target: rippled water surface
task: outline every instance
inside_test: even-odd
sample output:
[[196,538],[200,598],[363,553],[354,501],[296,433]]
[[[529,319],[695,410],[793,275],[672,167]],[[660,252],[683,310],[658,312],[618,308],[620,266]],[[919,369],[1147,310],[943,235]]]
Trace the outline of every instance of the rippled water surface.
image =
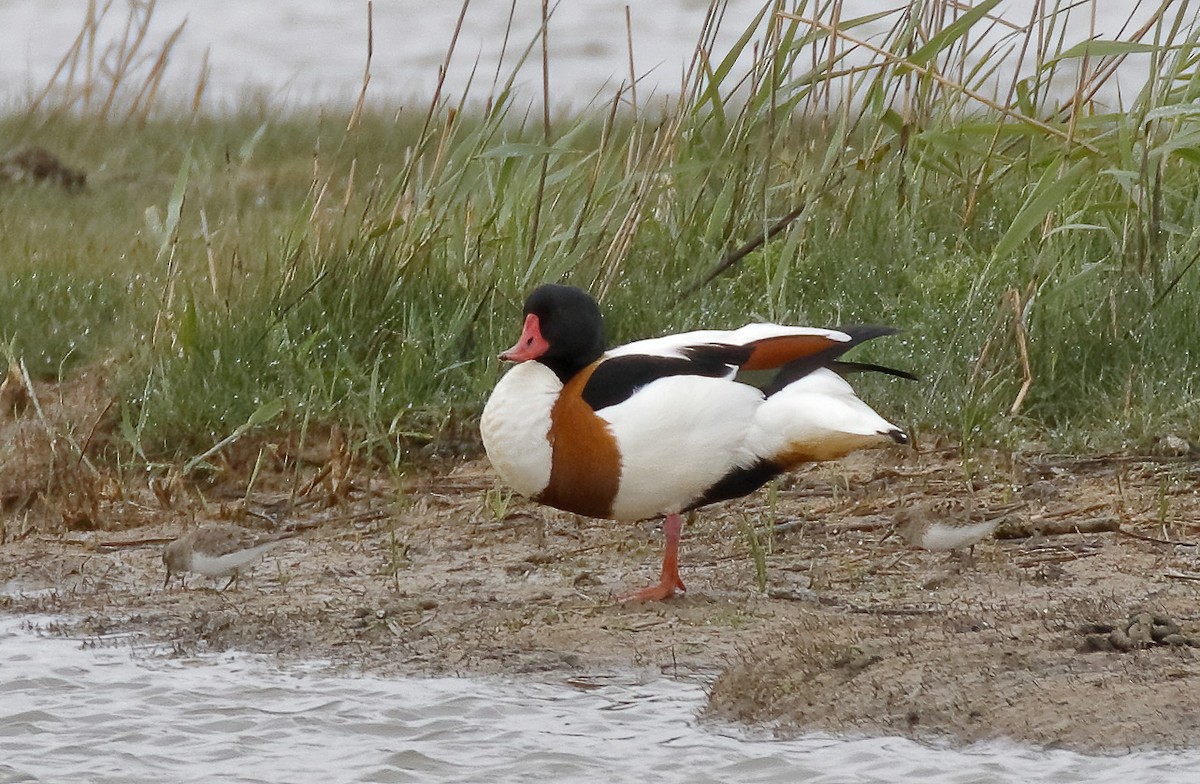
[[844,740],[819,737],[788,741],[753,738],[736,729],[695,721],[704,696],[701,686],[667,680],[639,684],[631,679],[593,678],[575,683],[472,679],[390,679],[327,676],[316,669],[283,671],[246,654],[175,662],[135,652],[121,643],[93,649],[75,641],[40,636],[16,619],[0,620],[0,783],[32,781],[143,782],[474,782],[543,781],[566,782],[1028,782],[1194,782],[1200,780],[1200,754],[1143,753],[1104,758],[995,745],[960,751],[930,748],[898,738]]
[[[180,24],[185,26],[171,53],[163,90],[188,100],[205,67],[208,98],[220,104],[236,103],[248,89],[265,92],[272,101],[353,105],[361,87],[367,48],[367,3],[296,0],[280,3],[263,0],[157,0],[145,47],[154,53]],[[456,48],[446,74],[446,89],[455,95],[471,84],[486,95],[496,73],[505,79],[526,45],[535,40],[542,23],[540,3],[505,0],[472,0],[459,23],[461,4],[452,0],[375,0],[373,18],[374,45],[369,97],[378,100],[399,100],[432,95],[453,40]],[[703,28],[709,0],[571,0],[557,4],[548,26],[550,90],[555,105],[584,105],[599,94],[608,99],[613,85],[629,81],[631,69],[638,77],[641,95],[676,94]],[[81,29],[87,5],[79,0],[0,0],[0,98],[36,94],[51,78]],[[1147,19],[1158,3],[1099,2],[1094,21],[1088,7],[1070,17],[1065,47],[1092,36],[1117,37],[1132,9],[1135,28]],[[726,0],[715,52],[727,51],[766,3],[762,0]],[[518,93],[530,99],[542,95],[541,52],[536,50],[517,75]],[[97,33],[97,54],[122,36],[127,5],[116,2]],[[896,0],[844,0],[843,17],[858,17],[904,5]],[[1026,24],[1037,0],[1007,0],[996,9],[1014,23]],[[1123,91],[1137,91],[1146,63],[1133,56],[1121,68],[1131,76]],[[891,18],[861,29],[858,34],[878,34],[895,24]],[[513,16],[511,33],[504,35],[510,12]]]

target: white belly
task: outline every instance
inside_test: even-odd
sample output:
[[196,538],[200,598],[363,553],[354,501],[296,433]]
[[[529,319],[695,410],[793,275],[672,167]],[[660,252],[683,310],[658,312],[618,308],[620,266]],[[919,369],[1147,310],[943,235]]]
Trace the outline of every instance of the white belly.
[[281,543],[277,541],[264,544],[251,548],[221,555],[208,554],[201,552],[193,552],[190,571],[211,577],[231,577],[242,572],[247,571],[261,560],[265,552]]

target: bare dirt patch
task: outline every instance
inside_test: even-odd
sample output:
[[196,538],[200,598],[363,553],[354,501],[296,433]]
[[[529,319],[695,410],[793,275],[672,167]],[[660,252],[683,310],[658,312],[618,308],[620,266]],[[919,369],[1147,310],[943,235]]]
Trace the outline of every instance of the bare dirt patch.
[[[954,446],[880,451],[801,471],[771,492],[704,510],[684,531],[682,572],[689,594],[665,604],[619,605],[613,597],[653,581],[662,551],[656,523],[616,524],[554,512],[509,496],[479,458],[435,461],[399,478],[353,462],[335,432],[321,445],[298,446],[286,437],[226,452],[213,473],[186,482],[170,474],[118,475],[99,460],[110,402],[96,381],[40,391],[43,416],[28,408],[1,422],[0,612],[67,615],[71,633],[97,638],[112,632],[136,632],[178,654],[237,648],[385,674],[584,674],[642,669],[714,681],[708,714],[794,731],[819,730],[964,741],[1001,737],[1084,750],[1193,746],[1200,727],[1200,547],[1200,463],[1184,458],[1015,456],[975,451],[966,462]],[[186,588],[163,589],[162,546],[189,526],[217,518],[260,529],[305,528],[230,591],[194,575]],[[913,550],[887,534],[897,507],[921,499],[968,497],[982,504],[1027,503],[999,533],[1020,538],[985,540],[967,557]],[[1071,524],[1100,532],[1038,535],[1038,529],[1071,530]]]

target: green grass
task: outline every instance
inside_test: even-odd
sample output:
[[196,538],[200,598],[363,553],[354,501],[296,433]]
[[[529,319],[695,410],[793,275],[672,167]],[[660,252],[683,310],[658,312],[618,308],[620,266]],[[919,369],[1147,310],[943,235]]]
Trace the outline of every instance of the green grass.
[[[48,187],[0,186],[0,259],[10,283],[0,293],[0,339],[41,378],[116,358],[126,452],[141,460],[188,460],[238,430],[328,422],[350,425],[364,448],[391,462],[472,422],[500,370],[494,354],[515,338],[523,294],[542,281],[568,280],[602,296],[613,343],[668,331],[765,319],[818,325],[869,322],[898,325],[905,333],[863,349],[863,357],[919,372],[921,384],[869,378],[855,380],[865,398],[895,421],[974,443],[1014,447],[1030,440],[1074,450],[1146,449],[1158,434],[1199,432],[1197,324],[1200,320],[1200,122],[1196,30],[1160,26],[1141,38],[1060,53],[1051,34],[997,28],[1006,38],[986,52],[979,42],[989,17],[959,23],[936,2],[923,12],[892,16],[864,66],[840,58],[859,36],[855,20],[842,20],[836,51],[825,29],[782,16],[748,34],[732,52],[713,52],[685,98],[637,111],[604,104],[550,120],[526,118],[525,97],[502,89],[485,109],[464,98],[445,99],[433,110],[369,111],[358,117],[251,109],[221,118],[160,111],[126,124],[46,107],[0,117],[0,139],[34,140],[90,173],[88,191],[71,195]],[[1087,101],[1088,83],[1063,78],[1069,64],[1102,76],[1108,63],[1134,51],[1150,51],[1156,76],[1118,112]],[[695,288],[720,259],[802,205],[800,218],[705,285]],[[1033,73],[991,91],[985,77],[1026,43]],[[1023,375],[1018,336],[1026,342],[1032,385],[1014,413]],[[755,42],[759,58],[742,72],[731,57]],[[805,3],[797,15],[829,21],[829,5]],[[1064,11],[1054,10],[1046,29],[1061,29]]]

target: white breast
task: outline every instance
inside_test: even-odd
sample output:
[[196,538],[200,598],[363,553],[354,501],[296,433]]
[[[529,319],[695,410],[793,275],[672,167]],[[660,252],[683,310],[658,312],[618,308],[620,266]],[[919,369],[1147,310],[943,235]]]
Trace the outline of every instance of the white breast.
[[547,437],[551,424],[551,410],[562,388],[562,383],[553,372],[540,363],[531,361],[516,365],[503,376],[488,399],[481,416],[480,429],[485,450],[493,466],[502,479],[521,494],[532,497],[542,491],[549,482],[552,463],[551,444]]

